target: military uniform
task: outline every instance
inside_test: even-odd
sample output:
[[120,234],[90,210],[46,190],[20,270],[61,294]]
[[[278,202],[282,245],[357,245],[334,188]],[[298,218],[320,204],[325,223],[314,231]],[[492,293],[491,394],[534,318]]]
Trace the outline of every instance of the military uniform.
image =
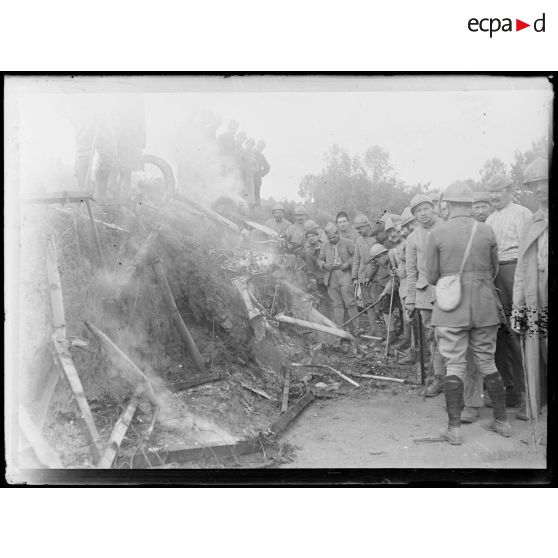
[[[461,277],[461,298],[454,310],[444,311],[436,303],[431,316],[440,352],[446,360],[447,372],[444,385],[449,424],[448,429],[441,434],[453,444],[462,443],[459,433],[464,390],[463,380],[467,370],[467,353],[470,347],[475,363],[485,379],[489,393],[494,403],[494,420],[489,427],[504,436],[511,436],[511,429],[506,416],[504,387],[494,361],[499,316],[493,278],[498,270],[498,248],[495,235],[488,225],[479,222]],[[425,259],[426,279],[434,286],[441,277],[459,273],[468,242],[475,222],[471,215],[472,193],[464,183],[457,183],[447,188],[443,199],[449,204],[450,214],[447,222],[433,230],[428,239]],[[456,203],[462,199],[467,200],[452,208],[451,202]],[[446,193],[454,191],[453,198]]]
[[293,251],[301,250],[303,248],[305,241],[305,232],[304,225],[299,223],[294,222],[288,227],[285,232],[285,237],[287,241],[289,248]]
[[[319,261],[319,265],[324,271],[324,283],[328,288],[328,292],[333,304],[334,320],[340,327],[344,322],[344,310],[346,309],[350,318],[356,316],[357,312],[355,298],[351,278],[351,270],[353,261],[354,249],[354,245],[352,241],[348,239],[340,237],[336,245],[327,240],[323,243],[320,250]],[[340,268],[346,264],[349,264],[345,271]],[[331,271],[325,268],[326,265],[334,267]]]
[[291,222],[286,219],[283,216],[279,222],[272,218],[268,220],[263,224],[267,227],[277,232],[281,236],[285,236],[287,229],[291,226]]

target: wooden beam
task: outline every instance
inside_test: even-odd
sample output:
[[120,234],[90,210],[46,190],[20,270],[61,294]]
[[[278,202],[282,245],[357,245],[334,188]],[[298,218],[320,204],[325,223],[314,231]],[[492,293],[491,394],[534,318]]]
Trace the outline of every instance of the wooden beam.
[[173,295],[160,259],[156,259],[152,264],[158,283],[168,310],[181,338],[186,346],[188,352],[198,370],[203,374],[207,373],[202,357],[188,328],[185,323],[180,313]]
[[308,392],[303,396],[286,412],[279,417],[269,428],[270,431],[276,435],[278,435],[289,427],[290,425],[297,417],[315,398],[312,392]]
[[173,392],[177,392],[185,390],[201,385],[212,382],[223,380],[223,379],[218,373],[190,380],[176,382],[168,385],[168,386]]
[[33,197],[21,199],[23,204],[41,204],[64,203],[70,202],[71,203],[78,203],[93,199],[93,195],[90,193],[75,191],[67,191],[62,192],[51,192],[31,195]]
[[274,317],[277,321],[303,327],[330,334],[350,341],[354,341],[354,337],[349,333],[347,331],[318,324],[304,320],[290,317],[283,314],[279,314]]
[[240,381],[239,380],[239,385],[245,389],[254,393],[262,397],[271,401],[276,401],[276,399],[272,397],[268,394],[262,390],[257,389],[250,386]]
[[296,367],[313,367],[325,369],[329,370],[343,379],[349,383],[356,387],[360,387],[360,385],[356,382],[332,367],[328,365],[318,364],[309,364],[291,363],[291,366]]
[[51,306],[54,331],[58,337],[65,338],[67,334],[61,282],[59,271],[56,245],[53,236],[49,235],[47,242],[47,253],[46,257],[47,277],[49,285],[49,291]]
[[89,444],[91,455],[96,463],[100,457],[100,453],[98,445],[99,439],[99,435],[88,403],[84,393],[82,384],[78,373],[69,350],[69,342],[53,334],[52,339],[57,360],[62,369],[74,395],[80,411],[79,421],[81,425],[83,434]]
[[101,269],[106,269],[106,266],[102,249],[95,221],[90,204],[90,200],[86,200],[86,205],[90,221],[94,243],[95,244],[99,260],[99,265]]
[[111,468],[118,451],[132,420],[140,401],[139,394],[134,393],[128,405],[117,421],[111,435],[106,448],[97,466],[99,468],[104,469]]
[[[153,455],[150,464],[143,456],[139,455],[134,458],[132,464],[132,468],[148,468],[152,465],[161,466],[163,462],[165,464],[176,462],[181,463],[200,461],[205,459],[214,461],[223,459],[230,459],[242,455],[261,452],[261,447],[258,439],[242,441],[232,444],[187,448],[179,448],[165,451],[157,452],[157,456]],[[149,453],[145,454],[149,457]]]
[[282,397],[282,405],[281,412],[284,413],[288,410],[288,406],[289,394],[291,378],[291,370],[290,366],[286,366],[285,369],[284,383]]

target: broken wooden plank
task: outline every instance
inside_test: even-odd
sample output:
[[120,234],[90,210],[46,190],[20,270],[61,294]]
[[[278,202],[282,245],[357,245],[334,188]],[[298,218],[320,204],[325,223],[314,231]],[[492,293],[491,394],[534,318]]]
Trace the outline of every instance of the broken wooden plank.
[[309,391],[296,402],[288,411],[284,413],[269,427],[269,431],[277,435],[284,431],[296,418],[315,398],[312,392]]
[[247,310],[249,319],[251,320],[261,315],[261,311],[254,306],[252,299],[248,290],[247,277],[238,277],[231,280],[238,291]]
[[145,263],[149,256],[152,248],[159,234],[159,229],[156,229],[150,232],[150,233],[142,244],[133,258],[126,266],[120,275],[117,281],[117,287],[115,297],[116,299],[120,298],[123,293],[134,277],[138,268]]
[[63,203],[71,202],[72,203],[78,203],[93,199],[93,195],[91,193],[76,191],[65,191],[61,192],[51,192],[31,195],[31,197],[22,199],[22,203],[27,204],[40,204]]
[[208,374],[201,355],[190,332],[183,319],[177,306],[160,259],[156,259],[152,263],[153,268],[166,305],[173,321],[180,335],[186,346],[188,352],[197,369],[204,374]]
[[167,386],[174,392],[177,392],[186,390],[197,386],[212,382],[218,381],[224,379],[217,373],[190,380],[181,381],[172,383]]
[[254,393],[262,397],[271,401],[276,401],[276,399],[272,397],[268,394],[262,390],[257,389],[250,386],[240,381],[239,380],[239,385],[245,389]]
[[82,384],[78,373],[69,350],[69,342],[53,334],[52,339],[58,363],[61,367],[69,383],[79,408],[79,421],[82,427],[83,434],[89,445],[91,454],[95,462],[100,458],[100,453],[98,445],[99,441],[99,435],[87,400],[84,393]]
[[140,401],[139,394],[134,393],[128,405],[117,421],[109,439],[108,444],[97,466],[99,468],[106,469],[111,467],[132,420]]
[[288,403],[290,387],[291,377],[291,371],[290,366],[285,366],[285,370],[284,383],[282,397],[282,405],[281,412],[284,413],[288,410]]
[[244,219],[242,220],[247,226],[251,228],[259,231],[271,237],[278,239],[280,235],[276,231],[259,223]]
[[241,232],[240,227],[233,222],[216,212],[206,208],[195,202],[191,200],[185,196],[177,192],[173,192],[172,198],[185,204],[186,204],[200,212],[214,221],[228,228],[238,234],[242,233]]
[[63,468],[62,463],[58,455],[47,442],[42,435],[40,430],[32,420],[26,410],[21,405],[18,410],[18,425],[23,436],[30,445],[38,462],[46,467],[58,469]]
[[296,367],[313,367],[327,369],[334,373],[349,383],[356,387],[360,387],[360,385],[356,382],[332,367],[328,365],[318,364],[309,364],[291,363],[291,366]]
[[[156,453],[147,451],[146,454],[149,458],[152,454],[153,463],[161,464],[194,462],[204,460],[213,460],[228,459],[243,455],[254,453],[261,453],[261,448],[259,440],[255,439],[229,444],[188,448],[177,448],[172,450],[158,451]],[[132,468],[150,468],[151,466],[145,458],[141,456],[137,456],[133,458]]]
[[276,314],[275,319],[280,322],[299,326],[330,334],[350,341],[354,341],[354,337],[346,331],[336,328],[330,327],[300,319],[290,317],[283,314]]

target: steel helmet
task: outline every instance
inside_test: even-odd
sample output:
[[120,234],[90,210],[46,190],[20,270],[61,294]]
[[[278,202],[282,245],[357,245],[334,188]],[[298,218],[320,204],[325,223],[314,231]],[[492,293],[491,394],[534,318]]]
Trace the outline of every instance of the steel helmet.
[[403,212],[401,216],[401,226],[405,226],[415,219],[414,215],[411,212],[411,211],[410,207],[406,207],[403,211]]
[[445,190],[443,194],[442,201],[452,202],[469,203],[473,203],[473,193],[471,189],[465,182],[461,181],[456,181],[448,186]]
[[388,249],[384,246],[381,244],[377,243],[373,245],[372,246],[370,250],[370,259],[372,259],[384,253],[388,252]]
[[441,193],[439,192],[430,192],[429,195],[429,197],[434,204],[436,204],[439,202],[441,197]]
[[355,218],[353,222],[353,226],[356,228],[369,225],[371,224],[369,219],[365,214],[360,214],[355,217]]
[[308,220],[306,221],[305,221],[303,226],[306,233],[313,231],[319,228],[318,224],[314,221],[312,220]]
[[490,196],[488,192],[480,192],[477,191],[473,192],[473,203],[485,202],[490,203]]
[[502,190],[512,185],[513,183],[512,179],[506,175],[502,174],[497,174],[490,178],[486,184],[488,191],[497,191]]
[[395,228],[397,226],[396,225],[393,220],[391,214],[385,219],[384,224],[384,232],[388,232],[390,230]]
[[274,205],[272,209],[272,212],[277,211],[279,210],[284,212],[285,210],[283,205],[279,203],[278,203]]
[[427,195],[421,194],[419,194],[414,197],[413,198],[410,203],[410,211],[414,216],[414,212],[415,208],[424,203],[428,203],[433,206],[433,203],[431,199]]
[[294,216],[295,215],[306,215],[307,213],[306,209],[301,205],[296,205],[293,211]]
[[548,161],[540,157],[529,164],[526,168],[524,176],[524,184],[528,184],[540,180],[548,180]]

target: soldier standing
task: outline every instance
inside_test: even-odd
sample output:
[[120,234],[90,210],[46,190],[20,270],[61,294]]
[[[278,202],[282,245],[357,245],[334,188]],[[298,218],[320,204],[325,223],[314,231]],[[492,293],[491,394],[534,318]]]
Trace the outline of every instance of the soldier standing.
[[296,205],[293,212],[294,218],[294,222],[286,229],[285,234],[289,250],[294,253],[301,253],[305,242],[305,235],[304,224],[306,220],[307,213],[302,205]]
[[259,140],[253,149],[254,158],[255,158],[254,180],[254,184],[256,205],[260,205],[260,192],[263,178],[270,172],[270,166],[265,156],[262,152],[266,146],[265,141],[263,140]]
[[499,269],[494,281],[503,309],[504,316],[502,318],[505,322],[498,332],[495,358],[497,367],[506,386],[506,402],[509,407],[520,407],[518,417],[526,419],[525,410],[525,394],[524,373],[519,338],[516,333],[511,330],[510,319],[512,308],[514,275],[516,270],[520,243],[524,235],[525,226],[530,222],[532,215],[531,211],[525,207],[512,202],[512,179],[504,175],[494,175],[487,185],[494,211],[485,221],[494,231],[498,245]]
[[[375,288],[375,284],[370,282],[367,278],[366,273],[367,264],[370,258],[370,249],[376,242],[376,238],[372,234],[371,223],[368,217],[364,214],[360,214],[355,217],[353,224],[359,235],[356,241],[352,269],[352,279],[355,286],[360,285],[364,306],[368,306],[376,300],[379,294]],[[370,307],[367,312],[371,336],[378,336],[378,326],[376,322],[377,316],[375,307]]]
[[492,281],[498,270],[498,247],[494,233],[488,225],[475,222],[471,214],[473,197],[471,189],[464,183],[456,183],[449,186],[443,194],[450,214],[448,221],[431,232],[427,241],[426,266],[427,280],[435,285],[441,277],[461,273],[461,296],[454,309],[445,311],[440,308],[441,291],[438,287],[437,301],[433,311],[432,320],[441,353],[447,360],[447,373],[444,387],[449,426],[440,433],[450,443],[456,445],[463,443],[460,433],[461,413],[464,406],[464,378],[467,372],[467,350],[471,349],[475,363],[482,374],[494,406],[494,419],[486,426],[505,437],[511,436],[511,427],[506,416],[505,388],[495,364],[494,357],[499,320],[496,295]]
[[533,416],[546,402],[547,369],[548,277],[548,234],[549,220],[548,197],[548,161],[539,157],[527,167],[525,173],[525,184],[531,189],[539,203],[539,207],[526,226],[524,236],[520,244],[513,290],[513,309],[511,323],[514,331],[525,336],[525,364],[530,390],[530,405]]
[[434,397],[443,391],[445,371],[445,367],[443,359],[439,352],[431,322],[433,306],[433,289],[427,278],[426,271],[426,243],[431,232],[442,226],[444,222],[434,214],[433,203],[428,196],[420,194],[411,199],[410,208],[420,225],[408,236],[406,243],[406,253],[407,293],[405,305],[408,316],[411,321],[418,308],[425,329],[432,359],[433,370],[428,371],[429,377],[425,395],[429,397]]
[[341,211],[337,213],[336,219],[336,223],[340,237],[352,240],[355,244],[359,234],[351,227],[348,215],[345,211]]
[[267,220],[264,224],[267,227],[277,232],[280,237],[285,237],[286,231],[291,224],[285,217],[285,212],[283,204],[274,204],[272,211],[273,218]]
[[[319,265],[324,271],[324,283],[327,287],[329,295],[333,305],[334,322],[340,327],[345,321],[344,314],[346,309],[350,319],[356,317],[357,313],[356,303],[351,278],[351,273],[354,251],[354,243],[349,239],[340,237],[337,227],[332,223],[328,223],[324,230],[327,238],[320,248]],[[352,321],[351,329],[356,330],[358,326]]]

